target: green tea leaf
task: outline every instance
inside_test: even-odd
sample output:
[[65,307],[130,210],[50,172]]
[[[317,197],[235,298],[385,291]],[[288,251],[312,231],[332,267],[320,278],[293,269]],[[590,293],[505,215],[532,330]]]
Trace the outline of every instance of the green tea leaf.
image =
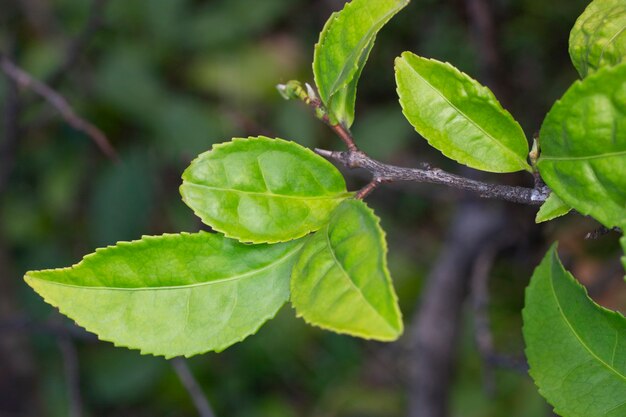
[[603,69],[572,85],[560,100],[555,103],[543,123],[540,133],[541,155],[538,162],[538,167],[544,180],[564,202],[583,214],[592,216],[609,228],[626,222],[626,63],[617,66]]
[[540,223],[551,220],[564,215],[571,211],[571,207],[561,200],[555,193],[551,193],[546,200],[542,205],[537,213],[535,221],[536,223]]
[[379,31],[393,16],[408,4],[410,0],[353,0],[346,4],[343,10],[332,14],[321,33],[319,40],[315,47],[313,66],[314,78],[323,102],[330,111],[332,118],[349,128],[353,121],[356,90],[357,83]]
[[403,330],[401,314],[386,263],[386,245],[384,234],[374,213],[361,200],[347,200],[336,209],[327,225],[318,231],[304,246],[293,271],[291,286],[292,295],[291,300],[298,314],[311,324],[334,331],[364,338],[388,341],[397,339]]
[[340,172],[328,161],[296,143],[262,137],[245,139],[237,138],[232,141],[214,146],[212,150],[204,153],[194,160],[183,174],[183,182],[180,191],[184,202],[208,225],[227,236],[241,241],[259,243],[285,241],[301,237],[320,228],[326,223],[331,212],[340,202],[352,194],[346,192],[345,182]]
[[450,158],[469,167],[492,172],[512,172],[531,169],[526,160],[528,152],[528,143],[520,126],[500,104],[490,90],[449,64],[430,59],[423,58],[409,52],[404,52],[395,62],[397,89],[404,115],[414,128],[421,135],[434,147]]
[[569,43],[569,53],[575,67],[583,78],[602,67],[616,65],[624,61],[626,57],[626,2],[622,0],[593,0],[577,20],[570,34]]
[[195,234],[166,235],[155,237],[147,236],[138,241],[119,243],[115,246],[99,249],[71,268],[27,272],[25,281],[49,303],[83,327],[115,345],[138,349],[143,353],[171,357],[183,355],[190,356],[208,351],[220,351],[256,332],[263,323],[274,315],[289,297],[290,271],[303,244],[302,240],[273,245],[246,245],[219,235],[202,232]]
[[557,414],[569,417],[621,417],[626,415],[626,320],[621,314],[600,307],[588,297],[585,290],[563,267],[553,246],[535,272],[526,293],[525,307],[523,311],[524,327],[523,331],[526,344],[526,353],[530,367],[530,373],[541,393],[554,407]]

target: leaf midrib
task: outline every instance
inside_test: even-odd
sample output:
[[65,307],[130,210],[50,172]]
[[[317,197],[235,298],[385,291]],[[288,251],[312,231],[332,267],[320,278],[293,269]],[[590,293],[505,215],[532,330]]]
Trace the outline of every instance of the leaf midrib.
[[608,369],[614,373],[626,382],[626,375],[621,373],[603,360],[593,352],[589,346],[583,341],[565,315],[559,299],[556,293],[554,286],[554,282],[552,276],[550,279],[550,287],[558,308],[560,314],[563,320],[572,333],[579,342],[590,355],[597,360]]
[[350,196],[352,194],[346,191],[338,192],[334,194],[325,196],[297,196],[264,192],[258,192],[241,190],[218,187],[201,184],[188,181],[184,181],[183,185],[199,187],[216,191],[227,192],[250,195],[254,195],[272,198],[278,198],[302,200],[342,200]]
[[409,60],[404,59],[404,60],[412,71],[421,79],[423,80],[426,85],[446,102],[455,110],[479,130],[484,133],[486,137],[503,149],[510,155],[513,155],[514,159],[521,163],[521,167],[523,167],[523,169],[527,169],[527,162],[512,150],[506,146],[496,138],[489,133],[455,105],[444,95],[436,88],[413,67],[408,61]]
[[598,154],[586,156],[580,156],[576,157],[574,156],[568,157],[570,156],[561,157],[541,156],[540,161],[538,162],[545,161],[556,161],[563,160],[561,161],[580,160],[597,159],[608,158],[618,156],[626,155],[626,150],[620,151],[601,154]]
[[163,291],[187,289],[223,283],[246,278],[256,275],[270,269],[283,263],[288,259],[298,253],[304,243],[304,241],[296,246],[285,255],[273,262],[261,268],[244,273],[225,278],[215,280],[196,283],[192,284],[154,287],[117,287],[95,286],[86,286],[57,282],[31,276],[27,274],[25,278],[33,280],[42,281],[52,285],[73,288],[107,291]]

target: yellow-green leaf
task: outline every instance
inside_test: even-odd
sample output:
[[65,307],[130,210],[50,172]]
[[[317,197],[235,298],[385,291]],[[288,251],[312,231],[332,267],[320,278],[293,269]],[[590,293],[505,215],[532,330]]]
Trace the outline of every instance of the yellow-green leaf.
[[622,0],[593,0],[577,20],[570,34],[569,43],[569,53],[575,67],[583,78],[602,67],[616,65],[626,60],[626,2]]
[[548,221],[567,214],[571,211],[571,207],[561,200],[553,191],[542,205],[538,211],[535,219],[536,223],[540,223]]
[[272,245],[246,245],[219,235],[202,232],[195,234],[166,235],[155,237],[147,236],[138,241],[119,243],[115,246],[99,249],[71,268],[27,272],[25,281],[43,298],[81,326],[98,335],[100,339],[113,342],[117,345],[141,350],[142,353],[167,356],[189,356],[209,351],[220,351],[256,332],[265,321],[274,316],[288,298],[291,269],[303,244],[302,240]]
[[294,268],[291,286],[292,295],[291,300],[298,314],[311,324],[334,331],[364,338],[388,341],[397,339],[403,330],[401,315],[386,262],[386,245],[384,234],[374,213],[361,200],[347,200],[336,209],[327,225],[318,231],[305,245]]
[[538,162],[538,167],[543,179],[554,192],[567,204],[581,213],[592,216],[609,228],[623,224],[626,220],[626,62],[617,66],[604,68],[580,81],[575,82],[559,101],[555,103],[543,122],[540,133],[541,155]]
[[404,115],[418,133],[424,137],[431,145],[453,160],[473,168],[493,172],[512,172],[531,169],[526,160],[528,153],[528,143],[520,126],[500,104],[490,90],[449,64],[430,59],[423,58],[409,52],[405,52],[395,61],[397,89]]
[[408,4],[410,0],[353,0],[346,4],[343,10],[332,14],[321,33],[319,40],[315,47],[313,66],[314,78],[323,102],[329,110],[331,119],[350,127],[354,118],[354,109],[357,83],[379,31],[393,16]]
[[184,202],[208,225],[227,236],[244,242],[271,243],[299,238],[323,226],[334,208],[351,194],[347,192],[343,176],[331,163],[306,148],[292,142],[264,137],[242,139],[238,138],[226,143],[215,145],[212,150],[204,153],[194,160],[183,174],[183,181],[180,190]]

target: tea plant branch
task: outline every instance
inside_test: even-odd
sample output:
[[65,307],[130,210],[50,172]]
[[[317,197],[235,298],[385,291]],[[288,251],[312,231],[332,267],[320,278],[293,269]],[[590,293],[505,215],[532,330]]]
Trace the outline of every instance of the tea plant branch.
[[209,402],[197,381],[194,377],[189,368],[186,360],[182,357],[177,357],[170,360],[171,364],[184,387],[190,396],[197,410],[200,417],[215,417]]
[[36,79],[19,67],[5,55],[0,52],[0,69],[4,73],[21,87],[30,89],[44,99],[58,111],[66,122],[75,129],[84,133],[91,138],[104,154],[111,159],[117,160],[117,154],[104,133],[98,128],[89,122],[77,115],[64,97],[46,84]]
[[322,149],[315,149],[316,153],[328,159],[334,160],[349,168],[361,168],[370,172],[373,176],[376,185],[370,184],[360,191],[357,197],[362,193],[366,195],[382,182],[389,182],[406,181],[439,184],[458,189],[476,193],[485,198],[498,199],[517,203],[533,205],[541,205],[546,199],[550,192],[547,187],[541,185],[536,188],[521,187],[487,183],[452,174],[438,168],[431,167],[427,164],[422,164],[421,168],[411,168],[401,167],[385,164],[371,158],[362,151],[330,151]]
[[344,143],[347,147],[349,151],[356,152],[358,148],[348,128],[340,123],[334,123],[331,119],[327,110],[318,95],[310,84],[305,83],[306,91],[298,81],[289,81],[288,83],[276,85],[279,92],[285,99],[298,99],[304,103],[312,109],[316,117],[330,127],[333,131]]

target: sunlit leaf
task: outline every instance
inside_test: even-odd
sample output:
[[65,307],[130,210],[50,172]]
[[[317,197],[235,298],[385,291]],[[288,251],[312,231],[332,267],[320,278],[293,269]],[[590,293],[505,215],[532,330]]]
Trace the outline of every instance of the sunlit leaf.
[[200,155],[183,174],[183,183],[180,190],[184,201],[206,224],[230,237],[243,241],[255,243],[285,241],[301,237],[320,228],[326,223],[331,212],[341,201],[350,196],[341,173],[328,161],[300,145],[282,140],[259,137],[258,138],[238,139],[214,146],[212,150]]
[[530,373],[542,394],[554,407],[557,414],[569,417],[621,417],[626,415],[626,320],[621,314],[600,307],[588,297],[584,288],[562,267],[554,245],[535,272],[526,293],[525,307],[523,312],[524,326],[523,330]]
[[622,0],[593,0],[577,20],[570,34],[569,43],[569,53],[575,67],[583,78],[602,67],[616,65],[624,61],[626,57],[626,2]]
[[571,207],[564,202],[555,194],[551,193],[544,203],[542,205],[537,213],[535,221],[536,223],[540,223],[548,221],[564,215],[571,211]]
[[423,58],[406,51],[396,61],[396,75],[397,89],[405,117],[428,142],[448,157],[462,164],[481,170],[495,172],[512,172],[531,169],[526,160],[528,152],[528,143],[520,126],[500,104],[490,90],[449,64],[430,59]]
[[397,339],[402,332],[403,326],[396,296],[386,264],[386,245],[384,234],[374,213],[361,200],[347,200],[336,209],[327,225],[321,229],[306,243],[294,268],[291,286],[292,295],[291,299],[298,315],[311,324],[335,331],[365,338],[388,341]]
[[256,332],[261,325],[275,314],[288,298],[290,271],[304,241],[296,241],[273,245],[246,245],[219,235],[203,232],[195,234],[166,235],[155,237],[148,236],[133,242],[121,242],[114,246],[98,250],[71,268],[27,272],[25,281],[49,303],[103,340],[110,341],[117,345],[141,350],[142,353],[171,357],[183,355],[188,356],[209,351],[220,351]]
[[538,166],[543,179],[559,196],[563,201],[581,213],[592,216],[609,228],[626,222],[626,63],[617,66],[603,69],[581,81],[577,81],[552,108],[543,123],[540,133],[541,155]]
[[357,83],[379,31],[394,15],[408,4],[410,0],[353,0],[345,5],[344,10],[332,14],[321,33],[319,41],[315,48],[313,67],[315,82],[318,88],[322,100],[329,110],[332,118],[348,127],[352,124],[354,117],[354,108]]

